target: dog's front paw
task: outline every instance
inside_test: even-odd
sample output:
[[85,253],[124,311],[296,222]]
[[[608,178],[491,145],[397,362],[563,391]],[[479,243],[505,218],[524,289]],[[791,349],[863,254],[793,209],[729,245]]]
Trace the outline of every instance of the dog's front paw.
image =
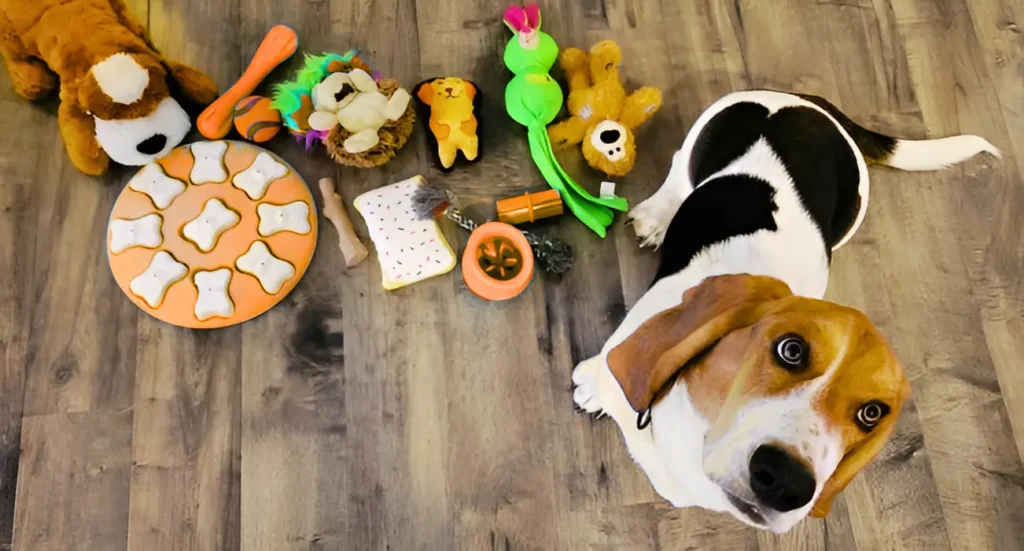
[[641,247],[651,247],[658,248],[662,243],[670,223],[679,207],[677,202],[664,200],[655,194],[631,210],[628,214],[628,218],[639,241]]
[[576,405],[582,410],[589,413],[596,413],[601,412],[602,408],[597,395],[597,371],[601,364],[599,356],[581,362],[574,370],[572,374],[572,378],[574,386],[573,398]]

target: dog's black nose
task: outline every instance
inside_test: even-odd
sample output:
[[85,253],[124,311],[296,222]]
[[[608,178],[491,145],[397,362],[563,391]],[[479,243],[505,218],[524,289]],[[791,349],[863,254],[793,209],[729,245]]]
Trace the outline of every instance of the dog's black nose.
[[445,90],[450,94],[453,90],[454,89],[450,87],[446,87]]
[[755,495],[765,504],[775,510],[782,512],[787,512],[804,506],[812,499],[816,486],[814,476],[806,466],[781,449],[771,446],[762,445],[757,448],[751,458],[749,466],[751,487]]
[[608,144],[613,144],[617,142],[620,138],[620,134],[619,130],[612,129],[610,130],[605,130],[600,133],[600,138],[603,143]]
[[154,155],[161,152],[165,147],[167,140],[166,136],[161,134],[156,134],[139,143],[136,148],[138,152],[147,155]]

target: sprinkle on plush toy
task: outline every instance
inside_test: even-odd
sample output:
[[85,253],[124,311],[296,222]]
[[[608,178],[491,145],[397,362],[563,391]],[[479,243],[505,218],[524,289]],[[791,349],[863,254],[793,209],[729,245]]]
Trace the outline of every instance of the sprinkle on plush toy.
[[582,143],[583,154],[592,167],[611,176],[625,176],[634,165],[636,154],[634,129],[653,117],[662,104],[662,95],[659,89],[651,87],[640,88],[628,96],[621,82],[618,67],[622,59],[620,47],[614,41],[606,40],[594,45],[588,54],[574,47],[561,52],[559,63],[566,75],[570,92],[567,102],[568,109],[572,117],[548,128],[550,140],[557,151]]
[[217,88],[211,79],[198,70],[163,57],[152,44],[144,27],[129,14],[123,0],[79,0],[51,1],[0,0],[0,49],[16,92],[29,100],[44,98],[57,86],[53,73],[59,80],[61,105],[58,110],[58,125],[71,162],[83,173],[97,175],[106,172],[110,160],[126,165],[144,165],[165,155],[181,142],[191,126],[188,115],[171,96],[166,78],[174,79],[182,95],[196,104],[207,105],[217,97]]
[[342,55],[330,54],[306,57],[305,66],[298,73],[295,80],[276,85],[273,104],[281,112],[285,123],[295,136],[306,143],[307,148],[317,141],[323,142],[332,158],[341,164],[362,167],[378,166],[390,160],[405,143],[411,133],[415,117],[410,94],[392,79],[381,79],[353,50]]

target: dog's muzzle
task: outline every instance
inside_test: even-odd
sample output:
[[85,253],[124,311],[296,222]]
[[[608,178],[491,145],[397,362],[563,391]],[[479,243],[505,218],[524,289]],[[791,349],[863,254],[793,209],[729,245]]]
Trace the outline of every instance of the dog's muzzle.
[[166,155],[183,140],[191,126],[188,115],[174,99],[168,97],[163,100],[152,113],[143,118],[124,120],[105,120],[94,116],[96,140],[113,161],[123,165],[136,166],[147,164]]

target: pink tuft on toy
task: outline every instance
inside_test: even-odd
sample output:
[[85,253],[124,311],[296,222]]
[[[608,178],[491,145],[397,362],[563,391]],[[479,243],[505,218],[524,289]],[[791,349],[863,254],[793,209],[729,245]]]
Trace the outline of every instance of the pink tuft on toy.
[[540,10],[538,4],[534,3],[524,7],[516,5],[510,5],[506,10],[504,16],[504,20],[506,24],[517,36],[521,46],[527,49],[535,49],[539,42],[539,33],[541,21]]
[[539,29],[540,25],[540,12],[538,4],[534,3],[524,7],[516,5],[510,5],[506,10],[504,17],[506,23],[515,33],[530,33]]

